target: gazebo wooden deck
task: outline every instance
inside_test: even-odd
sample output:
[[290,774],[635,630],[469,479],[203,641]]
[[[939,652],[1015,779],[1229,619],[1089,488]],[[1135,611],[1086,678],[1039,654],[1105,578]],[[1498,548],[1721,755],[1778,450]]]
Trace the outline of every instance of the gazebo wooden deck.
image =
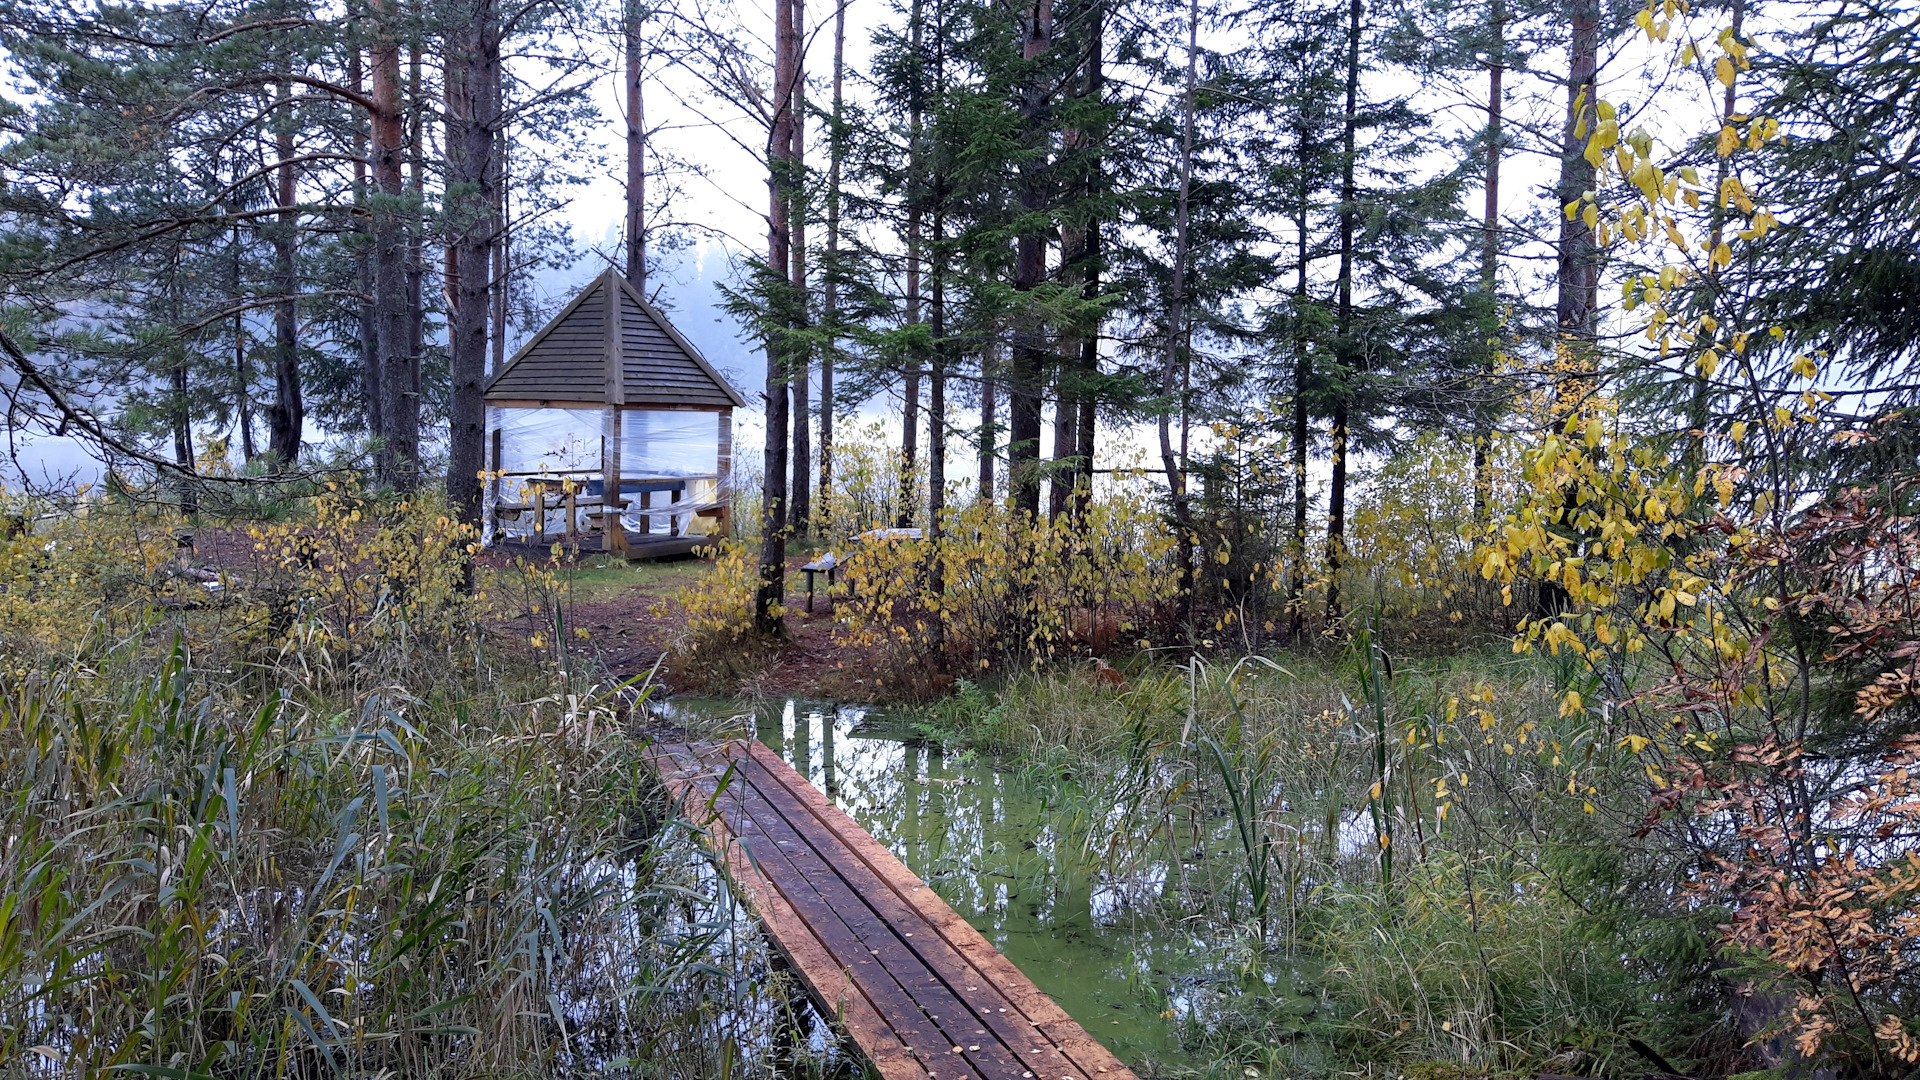
[[[486,385],[489,437],[486,532],[491,544],[545,548],[554,541],[642,558],[686,552],[730,531],[731,411],[747,402],[665,316],[613,270],[601,274],[510,358]],[[526,532],[507,533],[507,523],[528,525]],[[653,528],[664,517],[664,535]],[[548,519],[559,513],[557,532]]]

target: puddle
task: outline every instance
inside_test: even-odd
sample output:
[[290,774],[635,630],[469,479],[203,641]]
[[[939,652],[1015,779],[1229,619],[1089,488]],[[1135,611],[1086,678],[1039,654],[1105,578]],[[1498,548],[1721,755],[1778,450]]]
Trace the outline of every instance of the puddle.
[[[1206,939],[1211,923],[1186,930],[1165,916],[1160,898],[1180,869],[1166,856],[1130,859],[1123,872],[1080,852],[1086,816],[1099,810],[1063,797],[1060,787],[1025,775],[993,757],[945,751],[941,746],[907,738],[908,730],[875,709],[790,702],[757,715],[757,736],[906,863],[1070,1015],[1125,1061],[1184,1062],[1180,1031],[1216,1016],[1223,1002],[1249,992],[1295,994],[1274,985],[1275,975],[1243,980],[1230,943]],[[737,710],[723,702],[681,698],[671,702],[671,711],[721,717]]]

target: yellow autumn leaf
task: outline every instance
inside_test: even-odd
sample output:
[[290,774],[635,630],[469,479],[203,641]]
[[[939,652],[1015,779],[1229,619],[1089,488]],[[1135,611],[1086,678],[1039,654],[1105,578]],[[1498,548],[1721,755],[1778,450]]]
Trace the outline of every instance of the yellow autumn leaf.
[[1721,57],[1715,63],[1715,75],[1725,87],[1732,87],[1736,78],[1736,70],[1731,60],[1726,57]]

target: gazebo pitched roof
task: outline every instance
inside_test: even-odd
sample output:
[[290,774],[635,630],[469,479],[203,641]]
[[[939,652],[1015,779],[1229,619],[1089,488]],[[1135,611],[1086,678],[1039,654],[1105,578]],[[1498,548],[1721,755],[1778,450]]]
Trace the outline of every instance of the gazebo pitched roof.
[[623,277],[610,269],[599,276],[514,354],[485,386],[487,401],[555,401],[718,409],[746,406],[745,399],[655,307],[638,294]]

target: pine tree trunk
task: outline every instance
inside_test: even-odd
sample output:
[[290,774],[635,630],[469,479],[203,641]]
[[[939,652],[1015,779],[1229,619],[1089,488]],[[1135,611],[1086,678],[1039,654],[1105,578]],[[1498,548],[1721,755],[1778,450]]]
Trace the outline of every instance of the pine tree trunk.
[[[765,389],[766,425],[763,471],[762,541],[758,585],[755,597],[755,625],[762,634],[782,633],[784,622],[778,610],[784,600],[786,546],[788,533],[788,494],[789,404],[786,344],[777,333],[768,339]],[[768,266],[784,278],[792,257],[789,209],[792,205],[792,106],[797,47],[794,32],[791,0],[774,0],[775,50],[771,100],[775,104],[767,151],[769,171],[769,237]]]
[[494,0],[474,0],[470,24],[450,28],[446,36],[445,212],[449,226],[448,248],[449,352],[452,389],[447,497],[463,522],[479,525],[483,489],[478,475],[485,467],[485,409],[492,237],[499,173],[496,134],[499,110],[500,36]]
[[[1009,372],[1009,440],[1008,449],[1010,503],[1015,510],[1035,518],[1039,512],[1042,385],[1047,353],[1044,329],[1030,310],[1021,315],[1022,323],[1015,335]],[[1032,67],[1021,90],[1020,117],[1025,155],[1018,168],[1018,196],[1022,210],[1032,220],[1047,208],[1045,184],[1048,138],[1045,118],[1048,90],[1045,73],[1035,62],[1052,48],[1053,28],[1052,0],[1026,0],[1021,55]],[[1045,277],[1046,236],[1043,230],[1031,228],[1017,236],[1013,289],[1025,294],[1037,288]]]
[[990,352],[982,357],[978,474],[976,498],[989,501],[995,497],[997,445],[997,387],[992,371],[993,359]]
[[1325,621],[1332,628],[1341,618],[1340,577],[1345,559],[1344,536],[1348,467],[1350,390],[1344,383],[1351,380],[1360,359],[1351,339],[1354,328],[1353,311],[1354,235],[1357,215],[1355,177],[1362,0],[1349,0],[1349,17],[1342,161],[1339,267],[1336,330],[1343,384],[1335,395],[1331,426],[1332,474],[1330,481],[1327,554],[1328,590]]
[[512,171],[512,141],[508,136],[505,118],[506,96],[504,65],[499,65],[493,98],[496,119],[495,134],[498,163],[497,167],[489,258],[492,285],[489,296],[491,326],[489,335],[490,347],[490,372],[497,374],[505,364],[512,270],[511,259],[511,224],[509,199]]
[[269,449],[278,470],[290,470],[298,460],[304,422],[304,412],[297,338],[297,294],[299,286],[295,256],[297,229],[294,119],[290,114],[291,85],[284,81],[278,84],[275,118],[276,196],[279,211],[271,242],[274,254],[274,285],[278,298],[274,308],[275,346],[274,356],[275,398],[268,411]]
[[[1091,498],[1096,445],[1101,319],[1097,314],[1088,318],[1078,341],[1078,356],[1068,361],[1077,367],[1074,476],[1068,487],[1075,492],[1072,510],[1076,520],[1084,523],[1084,513]],[[1098,105],[1104,98],[1103,52],[1105,3],[1099,0],[1093,8],[1083,87],[1083,95]],[[1091,305],[1100,298],[1100,276],[1102,249],[1101,218],[1097,212],[1085,224],[1081,245],[1082,299]],[[1103,125],[1085,134],[1085,151],[1092,156],[1084,166],[1084,191],[1089,204],[1097,207],[1105,191],[1105,129]]]
[[945,415],[947,374],[946,355],[946,274],[944,246],[944,213],[937,209],[933,215],[933,240],[935,251],[931,267],[930,328],[933,341],[928,384],[928,506],[927,535],[936,538],[941,535],[945,496],[945,465],[947,446]]
[[1196,104],[1198,0],[1190,0],[1186,81],[1183,104],[1180,180],[1175,210],[1175,249],[1167,319],[1167,336],[1162,385],[1163,395],[1172,399],[1177,391],[1182,419],[1182,453],[1177,455],[1171,439],[1170,412],[1162,409],[1157,421],[1157,433],[1175,524],[1182,593],[1190,607],[1194,598],[1193,541],[1186,485],[1184,452],[1186,443],[1184,357],[1187,259],[1189,250],[1189,211]]
[[1473,460],[1474,503],[1472,520],[1482,528],[1488,523],[1491,481],[1489,459],[1497,345],[1492,344],[1499,334],[1498,289],[1500,234],[1498,200],[1502,147],[1503,78],[1505,65],[1504,8],[1502,0],[1491,0],[1489,24],[1491,42],[1488,61],[1488,122],[1486,134],[1486,168],[1481,261],[1481,285],[1489,306],[1490,315],[1485,337],[1489,343],[1482,360],[1483,378],[1475,392],[1483,399],[1475,402],[1476,424]]
[[[921,321],[922,195],[922,102],[924,74],[921,67],[922,7],[920,0],[913,0],[910,11],[909,48],[912,55],[909,92],[909,138],[906,193],[906,324],[913,325]],[[896,527],[904,528],[913,526],[919,502],[916,481],[920,401],[921,358],[916,354],[909,357],[903,379],[902,451]]]
[[629,8],[624,25],[626,132],[626,210],[625,233],[627,258],[625,276],[639,294],[646,297],[647,256],[646,247],[645,195],[646,167],[645,158],[647,137],[644,118],[644,57],[641,27],[644,12],[636,0],[629,0]]
[[408,247],[403,179],[404,126],[397,10],[393,0],[373,0],[374,40],[371,50],[372,148],[374,192],[372,199],[374,293],[379,341],[381,410],[386,443],[379,459],[380,479],[405,492],[416,488],[418,480],[418,409],[409,348],[407,277]]
[[[368,127],[356,113],[353,122],[354,229],[361,235],[354,262],[356,287],[361,295],[357,308],[362,390],[367,430],[371,440],[384,441],[385,423],[380,386],[381,361],[378,340],[378,317],[373,268],[373,239],[368,170]],[[348,80],[350,87],[357,95],[365,91],[364,66],[357,31],[349,30]]]
[[1303,165],[1310,159],[1310,126],[1303,118],[1297,132],[1297,157],[1301,164],[1295,206],[1296,260],[1295,311],[1291,465],[1293,484],[1293,517],[1290,540],[1289,613],[1289,637],[1297,643],[1304,633],[1304,591],[1308,573],[1307,537],[1309,504],[1308,477],[1310,438],[1308,395],[1313,372],[1305,320],[1308,292],[1309,254],[1309,201],[1308,173]]
[[[251,373],[247,352],[247,338],[244,312],[235,312],[233,331],[236,429],[243,447],[243,461],[251,463],[255,455],[251,418]],[[241,230],[237,220],[231,229],[229,246],[230,264],[230,295],[237,298],[243,295],[243,280]],[[231,205],[231,211],[237,213],[244,207],[237,202]],[[235,163],[235,180],[239,179],[240,165],[237,157]]]
[[1063,340],[1055,378],[1055,409],[1053,421],[1053,453],[1049,475],[1048,520],[1056,520],[1068,511],[1076,476],[1079,404],[1073,386],[1079,359],[1079,350],[1073,337],[1069,335]]
[[425,337],[424,285],[425,281],[424,154],[425,148],[422,136],[426,105],[423,99],[422,58],[417,38],[409,48],[409,71],[406,89],[408,125],[407,135],[408,181],[407,216],[406,313],[410,384],[416,416],[423,399],[421,385]]
[[846,133],[843,126],[843,108],[844,56],[847,0],[841,0],[836,6],[835,23],[827,214],[827,264],[824,285],[824,313],[831,333],[820,360],[819,443],[818,515],[823,522],[831,523],[833,487],[834,363],[839,331],[838,284],[842,269],[839,263],[841,218],[841,186],[846,147]]
[[[809,203],[806,187],[805,145],[806,111],[804,54],[805,31],[804,0],[791,0],[795,49],[792,99],[792,157],[796,173],[793,185],[791,276],[795,299],[795,316],[803,328],[809,323],[808,262],[806,231]],[[791,522],[795,535],[804,536],[809,532],[812,514],[811,407],[811,367],[809,350],[802,349],[793,356],[790,383],[792,403]]]
[[[947,439],[945,419],[946,391],[946,260],[943,210],[936,208],[933,214],[933,257],[931,267],[930,327],[932,339],[929,379],[928,476],[928,512],[926,536],[937,541],[943,534],[945,502]],[[938,598],[944,591],[944,575],[938,547],[928,548],[927,594]],[[933,654],[937,659],[944,652],[945,638],[944,615],[936,611],[929,620]]]
[[[1570,0],[1570,65],[1567,83],[1568,104],[1559,182],[1556,191],[1555,212],[1593,186],[1594,169],[1584,156],[1585,141],[1574,136],[1580,112],[1590,112],[1595,108],[1598,38],[1598,0]],[[1597,303],[1598,262],[1594,234],[1579,212],[1570,217],[1557,212],[1560,222],[1557,275],[1557,325],[1560,334],[1576,352],[1575,362],[1583,366],[1590,359],[1586,354],[1594,338]]]
[[181,513],[191,515],[198,513],[197,486],[187,477],[197,471],[191,426],[192,411],[189,399],[189,367],[190,351],[180,346],[170,371],[171,402],[170,406],[175,461],[184,474],[178,488]]

